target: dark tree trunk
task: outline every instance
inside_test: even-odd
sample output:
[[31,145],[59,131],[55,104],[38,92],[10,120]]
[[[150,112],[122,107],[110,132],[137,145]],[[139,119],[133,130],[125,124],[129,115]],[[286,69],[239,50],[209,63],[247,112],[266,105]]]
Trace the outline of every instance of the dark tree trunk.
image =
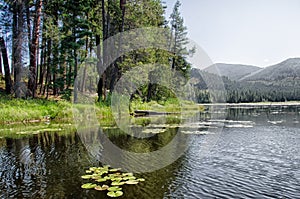
[[102,101],[103,91],[103,71],[101,69],[102,64],[101,61],[102,61],[101,58],[101,48],[100,44],[101,38],[100,40],[100,35],[96,35],[96,39],[97,53],[97,68],[99,76],[98,84],[97,86],[98,100],[99,102]]
[[[85,64],[83,72],[83,77],[80,79],[82,80],[81,85],[80,91],[83,92],[85,92],[86,88],[85,90],[86,86],[86,80],[87,68],[87,64]],[[86,53],[85,51],[85,58],[89,57],[88,56],[88,52],[89,48],[88,49],[89,45],[89,37],[86,37],[85,45],[86,43],[85,49]],[[88,18],[88,15],[87,16]]]
[[[5,73],[5,85],[6,85],[5,89],[7,94],[10,94],[12,90],[12,82],[10,74],[8,58],[6,46],[4,41],[3,37],[0,37],[0,42],[1,52],[3,60],[4,69]],[[2,67],[0,63],[1,69]],[[1,59],[0,58],[0,61],[1,63]],[[1,55],[0,57],[1,58]]]
[[21,0],[17,0],[15,3],[13,14],[13,58],[14,78],[14,82],[15,96],[16,98],[20,98],[25,96],[26,92],[23,87],[21,80],[22,80],[22,63],[23,41],[23,37],[24,31],[23,33],[24,27],[23,29],[24,23],[24,18],[23,14],[24,8],[24,2]]
[[[57,79],[58,73],[59,55],[59,44],[57,40],[53,40],[53,57],[51,65],[52,65],[52,71],[51,69],[53,84],[53,94],[55,97],[58,93],[58,83]],[[54,16],[54,24],[57,28],[58,26],[58,10],[55,10],[53,14]],[[59,5],[59,4],[57,3],[55,4],[58,9]]]
[[34,22],[34,31],[32,39],[31,47],[30,52],[30,69],[29,67],[30,72],[28,86],[28,88],[30,92],[32,97],[35,97],[36,89],[36,83],[37,63],[37,55],[39,39],[40,28],[41,18],[42,4],[42,0],[37,0],[36,5],[36,14]]
[[[98,101],[102,101],[105,94],[105,72],[103,69],[106,60],[105,57],[105,53],[106,47],[103,42],[103,58],[102,60],[101,57],[101,48],[100,44],[101,40],[100,35],[96,35],[97,56],[98,61],[97,62],[97,68],[99,76],[98,86],[97,84]],[[105,0],[101,0],[102,12],[102,18],[103,36],[103,41],[107,38],[107,25],[106,27],[107,21],[105,7]]]
[[31,49],[31,30],[30,15],[30,0],[26,0],[26,21],[27,27],[28,43],[29,51],[29,55],[30,57]]
[[[119,76],[119,70],[118,63],[121,63],[123,59],[122,60],[122,57],[118,58],[116,62],[112,64],[111,76],[110,87],[110,91],[111,93],[115,90],[114,89],[118,76]],[[119,27],[119,31],[122,32],[124,32],[125,17],[126,5],[126,0],[120,0],[120,9],[122,13],[121,22],[121,26]],[[122,35],[120,35],[119,42],[119,52],[121,52],[122,51],[123,41]]]
[[46,61],[46,41],[43,37],[42,45],[41,58],[41,62],[39,67],[40,67],[39,81],[38,84],[40,85],[40,89],[39,93],[42,94],[42,92],[44,84],[44,77],[46,72],[45,68],[46,64],[45,65]]
[[120,32],[124,32],[124,28],[125,18],[126,4],[126,0],[120,0],[120,8],[122,12],[122,19],[121,28]]
[[3,75],[2,66],[2,62],[1,51],[0,54],[0,75],[2,76]]
[[47,93],[46,99],[47,97],[48,99],[49,91],[49,86],[51,82],[51,66],[52,60],[51,62],[52,46],[52,40],[50,39],[48,39],[47,44],[47,62],[46,67],[47,65],[46,75],[46,79],[45,86],[43,92],[43,94],[44,96],[46,91]]

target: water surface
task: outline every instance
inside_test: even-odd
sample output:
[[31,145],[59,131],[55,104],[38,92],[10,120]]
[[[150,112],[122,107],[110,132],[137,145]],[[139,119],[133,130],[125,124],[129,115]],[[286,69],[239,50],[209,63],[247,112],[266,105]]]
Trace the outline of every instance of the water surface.
[[[104,132],[113,143],[126,150],[138,152],[145,152],[154,151],[169,143],[177,133],[186,133],[189,137],[187,150],[175,163],[156,171],[137,175],[147,180],[139,184],[125,187],[123,198],[213,198],[300,198],[300,140],[299,121],[300,108],[296,106],[292,107],[281,107],[239,108],[233,108],[226,110],[226,122],[202,114],[198,120],[192,122],[184,127],[181,132],[175,127],[166,126],[164,131],[158,133],[154,131],[155,125],[149,126],[148,133],[153,131],[153,136],[146,139],[136,139],[123,133],[117,129],[105,129]],[[20,136],[16,137],[0,134],[0,198],[106,198],[106,194],[91,190],[83,190],[79,187],[84,181],[80,177],[88,167],[101,165],[85,146],[81,136],[77,132],[65,134],[58,132],[43,132],[29,136]],[[211,143],[209,154],[204,155],[200,148],[211,138],[216,139],[212,129],[220,128],[224,126],[216,141]],[[92,139],[96,132],[87,135],[86,139]],[[135,131],[143,130],[135,127]]]

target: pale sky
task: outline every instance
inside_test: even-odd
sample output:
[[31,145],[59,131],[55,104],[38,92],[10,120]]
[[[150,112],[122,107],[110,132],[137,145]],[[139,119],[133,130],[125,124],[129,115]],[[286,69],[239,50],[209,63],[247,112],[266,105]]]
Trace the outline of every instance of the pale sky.
[[[300,0],[181,0],[181,12],[189,33],[189,38],[193,40],[205,50],[214,63],[232,63],[253,65],[263,67],[275,64],[289,58],[300,57]],[[165,0],[168,6],[167,13],[168,17],[176,0]]]

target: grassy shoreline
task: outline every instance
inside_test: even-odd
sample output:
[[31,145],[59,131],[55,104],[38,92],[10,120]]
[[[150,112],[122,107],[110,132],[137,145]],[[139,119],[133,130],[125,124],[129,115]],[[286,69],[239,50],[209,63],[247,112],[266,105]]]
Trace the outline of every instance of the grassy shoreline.
[[[75,105],[68,101],[62,100],[29,99],[29,100],[11,98],[8,96],[2,96],[0,99],[0,108],[1,112],[0,117],[0,125],[12,124],[33,123],[46,122],[50,121],[57,122],[74,123],[74,117],[80,117],[82,112],[80,111],[91,111],[95,112],[98,121],[100,125],[105,126],[112,126],[116,124],[114,118],[111,107],[106,103],[95,103],[95,105],[77,104]],[[162,112],[179,112],[183,110],[203,110],[200,106],[196,105],[191,102],[186,101],[181,103],[175,99],[171,99],[160,103],[153,101],[146,103],[139,101],[133,101],[130,106],[130,111],[128,108],[128,114],[133,114],[135,110],[150,110]],[[74,110],[78,112],[74,116]]]
[[[0,99],[0,125],[45,122],[57,122],[74,123],[74,118],[73,108],[76,108],[80,115],[80,110],[89,110],[86,108],[92,108],[91,110],[95,112],[99,124],[103,126],[113,126],[116,124],[114,118],[111,107],[106,103],[95,103],[95,106],[79,104],[75,105],[68,101],[62,100],[56,100],[34,99],[27,100],[11,98],[7,96],[2,96]],[[175,113],[182,112],[203,111],[205,106],[221,105],[230,106],[277,106],[300,105],[300,102],[272,102],[250,103],[241,103],[233,104],[229,103],[219,104],[195,104],[192,102],[186,101],[180,102],[175,99],[171,99],[160,103],[153,101],[146,103],[137,100],[132,102],[128,114],[132,114],[136,110],[148,110],[162,112],[171,112]]]

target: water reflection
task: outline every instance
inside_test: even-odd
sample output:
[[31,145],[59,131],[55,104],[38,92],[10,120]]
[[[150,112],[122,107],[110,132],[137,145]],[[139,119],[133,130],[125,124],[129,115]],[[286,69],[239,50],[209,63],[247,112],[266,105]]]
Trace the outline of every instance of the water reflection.
[[[1,178],[0,183],[0,189],[1,191],[0,198],[55,198],[106,198],[106,195],[92,190],[82,190],[80,187],[83,182],[80,176],[84,174],[85,170],[91,166],[96,166],[100,165],[99,161],[89,153],[77,132],[66,135],[60,135],[57,133],[48,133],[46,132],[19,139],[2,138],[0,148],[0,174]],[[143,174],[147,177],[147,181],[135,186],[128,186],[124,189],[125,195],[123,198],[133,198],[138,195],[141,198],[150,198],[154,195],[161,198],[167,190],[167,185],[173,177],[174,170],[178,168],[178,162],[167,167],[149,174]],[[127,150],[139,153],[155,150],[171,141],[176,133],[176,129],[168,129],[165,134],[156,135],[149,140],[139,140],[133,139],[128,135],[120,133],[117,129],[109,129],[104,132],[117,145]],[[84,137],[93,141],[104,135],[100,133],[91,132]],[[90,145],[90,147],[94,147],[98,150],[99,142],[94,142],[95,145]]]

